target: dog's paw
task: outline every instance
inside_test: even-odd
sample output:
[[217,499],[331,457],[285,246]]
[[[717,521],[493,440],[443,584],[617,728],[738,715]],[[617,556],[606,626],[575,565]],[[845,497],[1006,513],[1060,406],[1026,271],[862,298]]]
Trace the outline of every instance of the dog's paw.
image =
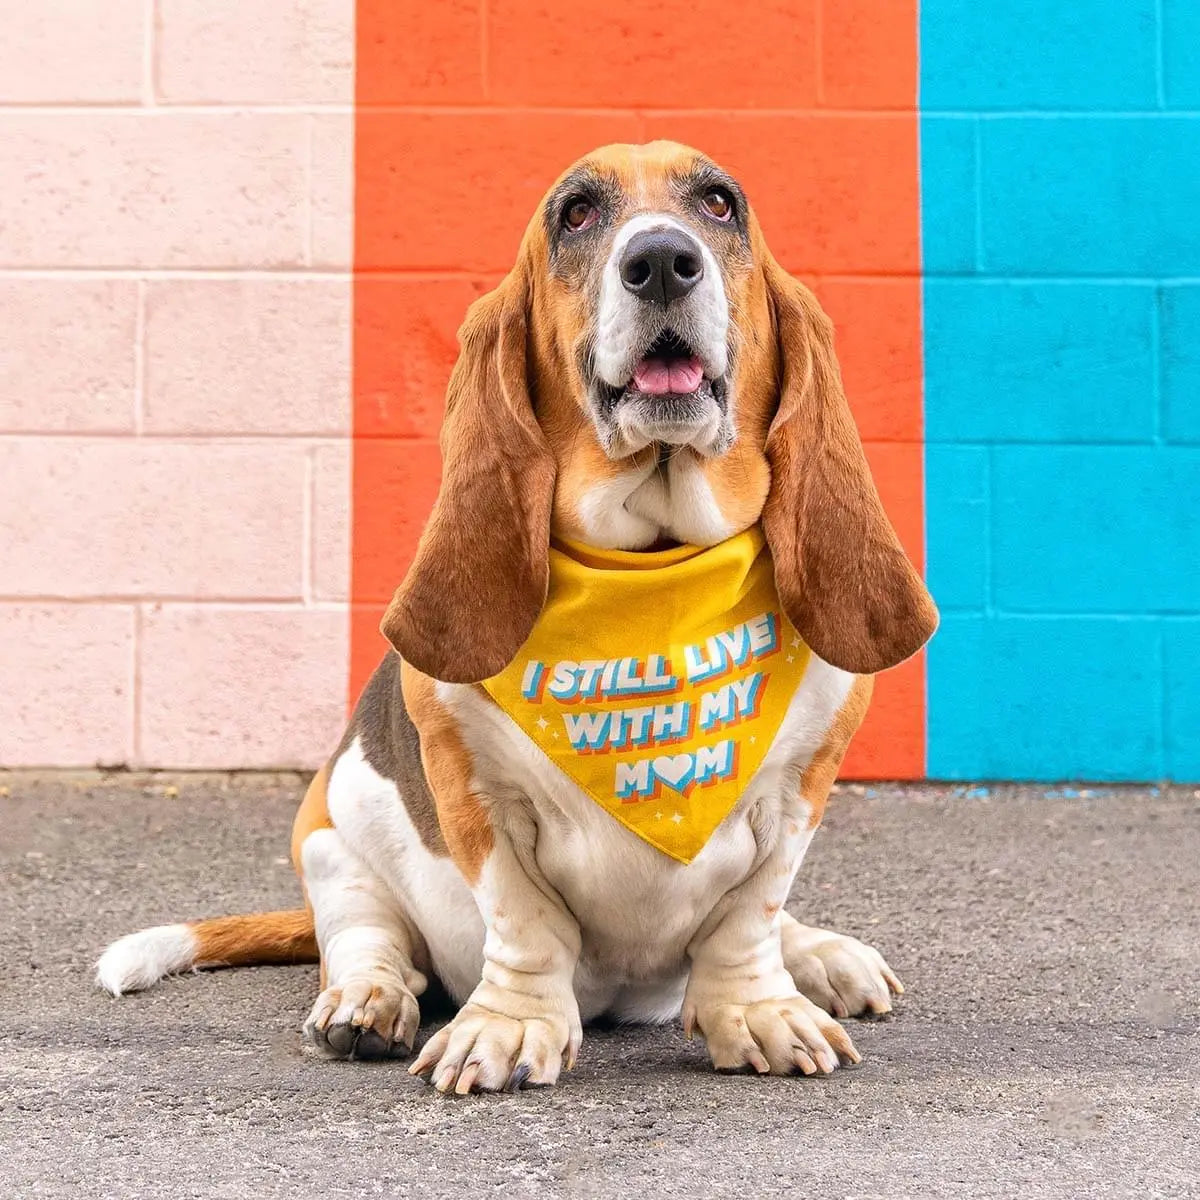
[[834,1019],[798,992],[793,996],[764,1000],[749,1004],[717,1004],[694,1010],[684,1008],[684,1028],[689,1037],[695,1029],[703,1035],[716,1070],[726,1072],[750,1071],[778,1075],[830,1073],[843,1064],[862,1061],[847,1032]]
[[527,1087],[555,1085],[565,1060],[568,1069],[573,1066],[578,1044],[565,1017],[557,1015],[517,1020],[469,1002],[449,1024],[431,1037],[409,1069],[411,1074],[427,1078],[440,1092],[464,1095],[471,1092],[515,1091]]
[[839,1018],[885,1014],[892,1010],[891,996],[903,994],[903,985],[877,950],[856,938],[796,924],[784,930],[783,947],[784,963],[798,990],[819,1007]]
[[329,987],[318,997],[304,1026],[304,1034],[318,1050],[329,1057],[343,1059],[370,1059],[408,1057],[419,1023],[419,1006],[413,994],[397,982],[364,980],[348,982],[340,987]]

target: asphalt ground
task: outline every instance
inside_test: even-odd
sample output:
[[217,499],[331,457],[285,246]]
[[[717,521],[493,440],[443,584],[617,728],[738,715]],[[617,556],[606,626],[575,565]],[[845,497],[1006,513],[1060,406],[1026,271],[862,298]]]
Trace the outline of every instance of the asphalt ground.
[[827,1079],[719,1077],[677,1027],[590,1029],[579,1065],[555,1090],[472,1098],[444,1097],[407,1075],[403,1063],[330,1063],[310,1056],[298,1031],[317,990],[316,966],[232,970],[176,977],[143,994],[114,1000],[92,986],[92,964],[108,939],[151,923],[298,904],[300,891],[286,858],[290,821],[302,789],[298,777],[8,776],[0,780],[0,1198],[253,1197],[636,1196],[881,1198],[916,1197],[1200,1197],[1200,790],[1177,788],[840,787],[801,873],[790,906],[803,920],[863,936],[883,951],[909,988],[890,1019],[850,1023],[864,1062]]

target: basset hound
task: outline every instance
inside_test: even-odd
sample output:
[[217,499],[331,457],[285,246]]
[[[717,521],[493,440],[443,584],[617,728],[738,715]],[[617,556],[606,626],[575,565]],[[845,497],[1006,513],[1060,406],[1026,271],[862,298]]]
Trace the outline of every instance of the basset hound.
[[399,1057],[412,1052],[420,997],[434,974],[460,1011],[425,1043],[409,1070],[445,1092],[465,1093],[554,1084],[579,1053],[584,1023],[605,1013],[625,1022],[682,1020],[686,1033],[702,1035],[715,1068],[777,1074],[830,1072],[860,1058],[838,1018],[888,1011],[901,984],[878,952],[855,938],[801,924],[782,907],[872,690],[872,676],[914,654],[934,632],[938,613],[881,507],[842,388],[829,322],[811,293],[776,263],[739,182],[704,155],[675,143],[607,146],[578,161],[553,185],[527,227],[514,269],[467,312],[445,408],[442,487],[415,557],[382,622],[390,649],[364,691],[338,749],[312,780],[296,818],[291,848],[307,907],[155,927],[115,941],[99,959],[98,984],[118,995],[192,967],[320,960],[321,990],[304,1028],[313,1045],[333,1058]]

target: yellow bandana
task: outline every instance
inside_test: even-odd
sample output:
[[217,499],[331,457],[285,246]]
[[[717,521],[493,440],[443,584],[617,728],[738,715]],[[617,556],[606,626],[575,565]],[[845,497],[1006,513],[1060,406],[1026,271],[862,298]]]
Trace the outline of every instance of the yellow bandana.
[[482,685],[520,729],[600,806],[648,843],[681,862],[689,863],[732,809],[769,748],[809,659],[809,650],[783,616],[775,590],[772,560],[757,526],[708,549],[689,546],[651,553],[602,550],[562,541],[551,546],[548,600],[529,638],[509,667]]

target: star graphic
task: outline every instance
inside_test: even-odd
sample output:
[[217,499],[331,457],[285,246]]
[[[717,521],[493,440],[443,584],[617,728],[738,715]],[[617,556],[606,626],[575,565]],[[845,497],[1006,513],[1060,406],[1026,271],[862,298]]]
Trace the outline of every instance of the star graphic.
[[655,819],[660,821],[663,817],[663,812],[659,811],[655,813]]
[[552,736],[556,739],[560,739],[560,734],[558,730],[553,730]]
[[787,655],[786,662],[790,664],[794,662],[794,655]]
[[801,647],[801,640],[798,636],[792,639],[790,644],[793,649]]
[[748,740],[752,744],[756,743],[756,735],[751,735]]
[[676,812],[671,818],[672,821],[678,825],[681,824],[684,818],[680,813]]
[[549,722],[543,717],[539,717],[535,724],[543,731],[549,726]]

